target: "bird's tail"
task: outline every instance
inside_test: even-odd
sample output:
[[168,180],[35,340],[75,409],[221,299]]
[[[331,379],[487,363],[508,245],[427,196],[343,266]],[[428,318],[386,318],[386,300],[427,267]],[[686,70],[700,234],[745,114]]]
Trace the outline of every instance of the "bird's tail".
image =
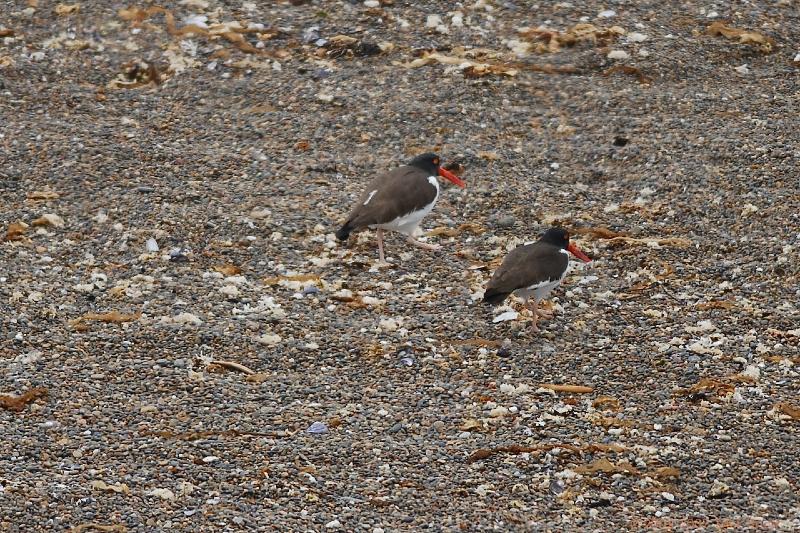
[[350,221],[348,221],[337,231],[336,231],[335,235],[338,240],[343,241],[347,240],[350,234],[353,229],[350,225]]
[[489,288],[484,292],[483,302],[490,305],[497,305],[503,302],[507,298],[510,293],[508,292],[503,292],[490,288]]

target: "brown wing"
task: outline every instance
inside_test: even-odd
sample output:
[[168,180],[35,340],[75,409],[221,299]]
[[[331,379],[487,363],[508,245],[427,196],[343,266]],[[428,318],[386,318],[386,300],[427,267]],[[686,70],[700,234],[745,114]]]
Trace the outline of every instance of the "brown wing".
[[387,173],[377,177],[369,184],[351,212],[345,224],[352,230],[360,229],[370,225],[388,223],[411,212],[419,210],[428,205],[436,199],[437,191],[436,187],[428,181],[428,177],[425,172],[417,168],[409,166],[402,166]]
[[486,294],[508,294],[518,289],[530,287],[539,283],[559,279],[568,266],[569,258],[558,247],[538,242],[528,245],[520,246],[509,252],[487,285]]

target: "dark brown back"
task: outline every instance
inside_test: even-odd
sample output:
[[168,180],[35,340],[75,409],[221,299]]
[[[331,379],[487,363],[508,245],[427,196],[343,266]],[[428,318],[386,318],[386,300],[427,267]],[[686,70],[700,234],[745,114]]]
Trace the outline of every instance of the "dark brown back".
[[559,279],[568,266],[569,258],[567,254],[561,252],[561,248],[547,243],[538,242],[528,245],[520,246],[509,252],[487,285],[487,292],[498,293],[510,293],[518,289],[526,288],[547,281],[554,281]]
[[[431,203],[436,198],[437,189],[428,179],[427,172],[415,167],[404,165],[377,177],[367,186],[348,218],[346,225],[353,230],[361,229],[370,225],[388,223],[411,212],[419,210]],[[363,203],[369,199],[367,205]]]

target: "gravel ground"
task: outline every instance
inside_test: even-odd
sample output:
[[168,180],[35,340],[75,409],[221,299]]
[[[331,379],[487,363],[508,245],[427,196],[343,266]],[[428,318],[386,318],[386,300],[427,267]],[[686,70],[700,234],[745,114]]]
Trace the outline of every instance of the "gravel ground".
[[[0,487],[0,531],[188,531],[635,530],[800,530],[798,420],[800,202],[797,128],[800,10],[795,2],[527,2],[289,1],[184,0],[148,10],[152,4],[4,0],[0,12],[0,394]],[[370,176],[428,148],[464,165],[465,191],[444,185],[438,206],[423,223],[442,252],[423,252],[393,234],[386,240],[391,267],[378,269],[374,233],[366,232],[343,247],[332,236]],[[535,336],[526,311],[503,323],[477,300],[504,251],[556,224],[566,225],[595,262],[577,265],[551,300],[557,315]]]

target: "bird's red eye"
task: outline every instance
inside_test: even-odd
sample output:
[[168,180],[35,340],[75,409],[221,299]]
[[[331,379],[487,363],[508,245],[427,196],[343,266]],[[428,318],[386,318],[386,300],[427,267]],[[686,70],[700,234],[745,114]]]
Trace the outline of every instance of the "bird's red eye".
[[439,158],[434,158],[433,162],[435,166],[436,165],[439,165],[440,162]]

